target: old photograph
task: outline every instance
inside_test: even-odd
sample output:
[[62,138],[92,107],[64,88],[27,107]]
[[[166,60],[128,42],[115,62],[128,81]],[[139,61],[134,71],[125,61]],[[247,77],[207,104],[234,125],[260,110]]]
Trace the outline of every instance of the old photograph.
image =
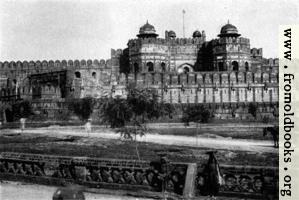
[[[131,200],[135,199],[200,200],[276,200],[291,194],[290,178],[285,179],[286,184],[283,189],[279,189],[279,148],[286,147],[279,136],[279,71],[280,67],[279,48],[279,25],[299,24],[299,3],[294,0],[213,0],[209,1],[195,0],[163,0],[159,1],[147,0],[72,0],[2,0],[0,4],[0,200],[46,200],[70,199]],[[291,37],[287,29],[284,36]]]

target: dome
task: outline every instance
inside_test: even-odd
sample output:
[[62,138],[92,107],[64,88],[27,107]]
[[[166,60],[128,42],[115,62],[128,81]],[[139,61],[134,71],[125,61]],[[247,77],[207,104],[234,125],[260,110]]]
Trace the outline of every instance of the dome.
[[236,26],[233,25],[228,22],[227,24],[222,27],[219,35],[217,36],[222,37],[230,36],[235,37],[237,37],[241,35],[239,34],[237,29]]
[[176,33],[174,31],[170,30],[168,33],[168,36],[171,38],[175,38],[176,37]]
[[141,37],[156,37],[159,35],[155,33],[157,32],[156,31],[153,25],[149,24],[147,20],[146,24],[141,27],[140,26],[139,34],[136,36]]
[[202,36],[200,31],[197,30],[193,32],[193,38],[200,37]]

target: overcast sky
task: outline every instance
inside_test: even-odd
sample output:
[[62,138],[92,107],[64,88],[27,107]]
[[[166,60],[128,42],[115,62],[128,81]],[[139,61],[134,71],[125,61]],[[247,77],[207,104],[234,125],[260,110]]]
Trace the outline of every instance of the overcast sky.
[[279,24],[293,24],[299,22],[298,10],[299,6],[299,0],[208,0],[158,0],[154,1],[144,0],[101,0],[97,1],[93,0],[23,0],[1,0],[0,7],[0,61],[21,60],[90,59],[109,59],[111,48],[126,48],[128,39],[135,38],[141,26],[148,20],[150,24],[154,25],[158,34],[164,38],[164,30],[174,30],[179,38],[183,36],[182,25],[182,9],[186,11],[185,18],[186,36],[190,37],[195,29],[205,30],[208,40],[216,38],[221,28],[228,20],[237,27],[242,36],[250,39],[251,47],[263,47],[265,57],[277,57],[278,31]]

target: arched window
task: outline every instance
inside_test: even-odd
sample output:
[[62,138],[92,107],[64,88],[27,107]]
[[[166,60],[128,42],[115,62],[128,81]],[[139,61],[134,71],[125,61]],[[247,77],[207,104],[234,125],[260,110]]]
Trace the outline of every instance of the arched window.
[[139,71],[139,67],[138,63],[134,63],[134,72],[136,75]]
[[77,78],[81,78],[81,73],[77,71],[76,73],[75,71],[75,77]]
[[165,72],[166,70],[166,65],[163,61],[161,64],[161,68],[162,72]]
[[96,72],[93,72],[92,75],[93,78],[96,79]]
[[148,72],[153,72],[154,70],[154,66],[152,62],[148,62],[146,65],[148,69]]
[[249,66],[248,62],[245,62],[245,71],[249,71]]
[[233,61],[232,64],[232,70],[235,71],[239,71],[239,65],[237,61]]
[[220,71],[224,71],[224,63],[223,62],[219,62],[218,65],[218,70]]

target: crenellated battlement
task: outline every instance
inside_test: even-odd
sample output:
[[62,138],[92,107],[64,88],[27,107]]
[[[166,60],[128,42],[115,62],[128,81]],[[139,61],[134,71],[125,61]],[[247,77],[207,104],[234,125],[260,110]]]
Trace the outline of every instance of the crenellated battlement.
[[160,38],[139,38],[137,39],[133,39],[129,40],[128,45],[129,47],[136,46],[140,46],[144,44],[148,44],[167,45],[182,45],[180,46],[189,45],[196,45],[201,44],[205,42],[205,39],[203,38],[166,38],[168,39]]
[[267,58],[269,59],[264,59],[264,65],[271,66],[278,66],[279,64],[279,59],[277,58]]
[[123,85],[131,81],[136,81],[140,84],[145,85],[165,85],[169,86],[174,85],[183,85],[187,87],[195,85],[208,86],[217,86],[240,85],[262,84],[263,85],[269,83],[278,84],[278,73],[274,72],[193,72],[191,73],[184,74],[170,73],[145,73],[133,75],[132,74],[126,75],[122,73],[118,78],[118,84]]
[[54,60],[45,61],[47,60],[39,61],[41,60],[33,61],[16,61],[18,62],[12,61],[8,61],[0,62],[0,71],[13,71],[20,70],[27,71],[31,73],[39,73],[45,71],[59,70],[63,69],[80,68],[101,68],[99,69],[111,68],[111,59],[104,60],[104,59],[99,60],[95,59],[94,60],[88,59],[86,60],[84,59],[80,60],[60,60],[52,61]]
[[247,38],[241,37],[235,38],[237,37],[222,37],[224,38],[215,39],[211,41],[212,45],[216,45],[229,44],[239,44],[248,45],[250,44],[250,40]]

